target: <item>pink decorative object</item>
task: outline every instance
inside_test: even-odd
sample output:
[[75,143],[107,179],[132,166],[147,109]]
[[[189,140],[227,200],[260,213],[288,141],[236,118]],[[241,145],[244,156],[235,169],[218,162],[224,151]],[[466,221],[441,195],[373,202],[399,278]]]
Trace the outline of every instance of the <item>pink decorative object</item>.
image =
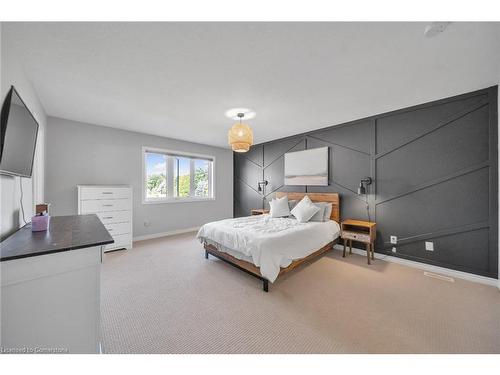
[[44,216],[36,216],[32,217],[31,221],[32,227],[32,232],[41,231],[45,231],[47,230],[49,226],[50,216],[46,215]]

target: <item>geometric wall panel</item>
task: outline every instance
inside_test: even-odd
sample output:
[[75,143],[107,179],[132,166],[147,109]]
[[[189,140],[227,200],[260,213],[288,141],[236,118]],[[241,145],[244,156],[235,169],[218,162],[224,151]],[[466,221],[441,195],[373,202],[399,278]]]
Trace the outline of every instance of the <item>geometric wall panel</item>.
[[271,164],[264,169],[264,180],[268,180],[268,184],[266,188],[266,195],[271,193],[282,187],[284,184],[284,158],[285,157],[281,156]]
[[268,180],[268,184],[266,188],[266,200],[264,204],[265,208],[269,208],[268,201],[274,197],[274,191],[286,191],[305,192],[305,186],[284,186],[284,154],[288,152],[293,152],[305,150],[306,140],[302,137],[299,138],[288,139],[281,146],[279,143],[265,144],[264,147],[264,162],[266,166],[263,170],[264,176],[264,180]]
[[428,234],[446,229],[450,229],[475,223],[488,221],[489,190],[488,185],[488,168],[484,168],[477,171],[407,194],[401,197],[377,204],[376,209],[377,218],[385,243],[389,246],[389,235],[397,235],[400,240],[421,234]]
[[[374,251],[490,277],[498,278],[498,211],[496,203],[498,198],[497,159],[497,86],[483,90],[370,117],[359,121],[326,128],[300,135],[253,146],[250,153],[235,156],[234,168],[235,182],[235,216],[247,216],[251,208],[266,207],[277,191],[338,192],[340,196],[340,215],[342,219],[352,218],[377,221],[377,240]],[[329,186],[284,186],[284,154],[287,152],[329,146]],[[372,177],[373,183],[368,190],[368,195],[360,196],[356,194],[359,182],[362,177]],[[257,191],[257,182],[262,179],[269,181],[265,196]],[[397,253],[391,254],[390,234],[398,236]],[[433,240],[435,249],[432,253],[425,250],[424,240]]]
[[478,104],[483,103],[488,98],[487,94],[483,93],[467,97],[421,108],[412,110],[404,110],[395,114],[387,116],[381,116],[377,121],[377,153],[382,153],[388,151],[401,144],[414,138],[420,134],[431,130],[447,119],[465,111],[475,108]]
[[262,199],[261,195],[247,185],[242,183],[235,184],[234,194],[235,200],[234,204],[235,210],[235,216],[247,216],[250,214],[250,210],[256,208],[262,208]]
[[456,233],[435,238],[429,237],[428,240],[434,242],[434,252],[426,251],[424,246],[421,241],[407,243],[399,246],[398,247],[399,256],[416,261],[424,261],[432,260],[433,264],[440,266],[447,267],[452,264],[454,269],[461,271],[474,273],[486,276],[489,276],[488,254],[488,228],[484,228],[476,230],[460,233]]
[[250,186],[255,190],[258,188],[257,183],[262,180],[262,168],[248,159],[244,158],[241,154],[236,154],[234,159],[235,169],[235,177]]
[[345,187],[354,192],[356,192],[360,181],[363,178],[371,175],[370,170],[370,156],[368,155],[357,152],[350,149],[337,146],[332,146],[330,153],[330,164],[332,169],[332,173],[330,179],[334,182]]
[[489,116],[488,106],[484,106],[460,118],[437,130],[377,159],[377,185],[379,194],[377,199],[384,200],[395,194],[401,193],[432,180],[459,172],[477,164],[488,161],[489,123]]
[[332,144],[317,138],[307,137],[307,149],[310,149],[322,147],[329,147],[329,179],[330,184],[336,184],[344,187],[353,192],[356,192],[361,178],[371,175],[370,170],[370,155],[360,152],[354,150],[337,144],[333,145]]
[[297,138],[291,138],[278,142],[272,142],[264,144],[264,167],[268,166],[280,157],[282,157],[285,153],[290,152],[303,150],[305,147],[305,141],[303,137]]
[[261,145],[251,146],[250,150],[243,155],[245,158],[262,167],[264,162],[263,161],[263,146]]
[[371,137],[366,136],[371,133],[373,126],[373,122],[371,121],[365,121],[349,124],[345,126],[339,126],[331,127],[327,129],[315,132],[311,136],[334,144],[338,144],[348,148],[369,154],[372,152],[371,147]]
[[[274,160],[269,164],[265,164],[264,173],[264,179],[268,181],[268,185],[266,188],[266,195],[284,186],[284,154],[288,152],[295,152],[305,150],[305,139],[296,139],[292,142],[287,142],[286,148],[279,148],[274,145],[271,148],[267,145],[264,146],[264,154],[265,160]],[[265,156],[269,153],[272,153],[272,158]],[[284,153],[277,155],[278,150]]]

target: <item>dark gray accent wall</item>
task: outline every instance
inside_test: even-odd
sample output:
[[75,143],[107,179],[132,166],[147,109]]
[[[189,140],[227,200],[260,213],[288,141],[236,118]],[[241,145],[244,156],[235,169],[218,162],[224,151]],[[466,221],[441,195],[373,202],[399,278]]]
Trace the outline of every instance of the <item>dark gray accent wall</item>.
[[[497,86],[368,118],[254,146],[247,154],[234,154],[234,216],[248,216],[252,208],[266,207],[276,191],[339,192],[341,199],[341,218],[370,219],[377,222],[376,252],[390,254],[403,258],[494,278],[498,278],[498,248],[497,231],[498,225]],[[284,156],[286,152],[315,148],[325,146],[330,147],[330,186],[284,186]],[[367,176],[373,177],[373,184],[369,188],[367,196],[358,196],[356,192],[360,179]],[[265,194],[259,193],[257,182],[264,179],[269,181]],[[398,236],[397,253],[391,253],[390,235]],[[434,241],[434,251],[425,251],[425,241]]]

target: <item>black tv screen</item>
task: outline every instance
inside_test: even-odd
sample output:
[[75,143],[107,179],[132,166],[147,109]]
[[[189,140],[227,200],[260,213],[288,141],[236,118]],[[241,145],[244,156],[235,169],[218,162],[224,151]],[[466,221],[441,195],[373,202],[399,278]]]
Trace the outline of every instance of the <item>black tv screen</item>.
[[37,137],[39,125],[13,86],[12,86],[3,103],[1,114],[1,134],[0,157],[0,173],[27,177],[31,177]]

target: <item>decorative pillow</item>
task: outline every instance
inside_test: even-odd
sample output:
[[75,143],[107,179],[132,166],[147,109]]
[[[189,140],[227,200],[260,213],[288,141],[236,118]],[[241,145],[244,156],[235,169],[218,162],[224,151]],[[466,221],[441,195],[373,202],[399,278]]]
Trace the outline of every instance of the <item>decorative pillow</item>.
[[274,218],[281,217],[289,216],[290,212],[288,198],[289,197],[285,196],[284,197],[276,199],[271,200],[270,205],[270,216]]
[[310,220],[312,216],[318,212],[321,209],[313,203],[308,196],[304,196],[304,198],[295,206],[291,212],[299,222],[304,223]]
[[320,203],[312,203],[315,205],[318,207],[319,207],[319,209],[317,213],[313,215],[309,221],[314,222],[323,222],[324,220],[324,215],[326,207],[326,204],[322,202],[318,202]]
[[290,200],[289,203],[289,209],[291,210],[296,206],[299,201],[297,200]]
[[326,206],[325,207],[324,217],[323,221],[327,222],[328,221],[330,220],[331,215],[333,207],[332,203],[326,202],[325,201]]

